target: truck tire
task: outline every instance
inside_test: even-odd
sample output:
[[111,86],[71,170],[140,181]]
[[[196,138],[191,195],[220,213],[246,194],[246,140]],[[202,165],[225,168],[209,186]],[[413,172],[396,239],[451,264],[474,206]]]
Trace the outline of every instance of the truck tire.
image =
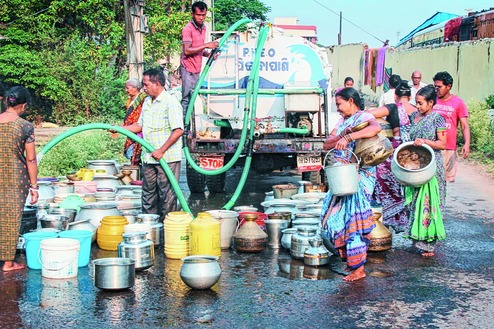
[[205,191],[206,183],[206,178],[204,174],[201,174],[193,169],[188,163],[186,166],[186,168],[187,184],[191,193],[202,193]]
[[221,193],[224,191],[226,175],[227,174],[223,173],[222,174],[211,176],[206,176],[207,187],[210,192],[213,193]]
[[311,182],[312,184],[316,184],[320,183],[320,172],[318,171],[309,171],[307,172],[302,172],[302,180]]

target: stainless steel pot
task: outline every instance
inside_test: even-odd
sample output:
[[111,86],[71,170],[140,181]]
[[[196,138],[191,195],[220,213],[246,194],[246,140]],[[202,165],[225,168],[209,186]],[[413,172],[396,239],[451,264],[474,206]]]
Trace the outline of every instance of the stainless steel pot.
[[137,216],[139,212],[137,209],[120,209],[121,215],[125,217],[127,220],[129,224],[133,224],[136,222]]
[[[397,181],[404,185],[409,186],[420,187],[429,181],[436,174],[436,161],[434,152],[432,148],[424,143],[422,146],[415,146],[413,142],[406,142],[397,147],[394,152],[391,164],[391,169]],[[412,150],[418,152],[427,152],[431,158],[430,162],[424,167],[416,170],[408,169],[400,165],[398,161],[398,156],[402,150]]]
[[295,228],[288,228],[283,230],[282,231],[281,244],[285,249],[290,250],[291,248],[291,241],[292,235],[297,233],[297,229]]
[[139,223],[149,224],[152,228],[151,233],[147,238],[153,242],[155,247],[157,247],[164,244],[164,225],[159,222],[160,216],[156,214],[138,214],[136,217],[136,221]]
[[125,258],[101,258],[93,261],[93,271],[94,283],[97,288],[108,290],[119,290],[131,288],[135,282],[135,262],[133,259]]
[[88,169],[92,169],[97,170],[105,175],[113,175],[119,173],[120,169],[120,165],[117,164],[116,161],[112,160],[91,160],[86,162],[88,162]]
[[67,228],[69,223],[71,221],[68,216],[57,215],[47,214],[40,218],[41,227],[44,228],[53,228],[59,230],[63,230]]
[[118,244],[118,256],[124,258],[129,258],[135,260],[135,270],[139,271],[147,269],[153,266],[155,257],[154,250],[153,242],[147,239],[146,238],[146,232],[133,232],[131,233],[126,233],[122,234],[124,240]]
[[96,175],[94,176],[93,177],[93,182],[97,183],[97,188],[112,188],[115,192],[118,187],[122,185],[121,181],[116,177],[115,176],[105,175]]
[[292,236],[291,244],[290,253],[293,258],[299,259],[303,260],[305,251],[310,247],[309,240],[312,239],[317,239],[322,240],[317,234],[317,228],[310,226],[298,226],[297,229],[297,233]]
[[325,248],[323,244],[322,239],[316,239],[314,238],[309,240],[310,247],[304,252],[304,264],[311,266],[321,266],[329,264],[329,251]]
[[93,233],[91,240],[93,243],[96,239],[96,235],[97,229],[90,222],[89,218],[78,221],[75,221],[68,224],[68,229],[71,230],[85,230],[92,231]]
[[56,195],[59,194],[63,194],[74,193],[74,183],[72,182],[55,182],[53,183],[52,184],[53,188]]
[[60,215],[68,217],[72,223],[74,221],[77,214],[77,210],[76,209],[60,208],[54,208],[50,210],[48,210],[48,214],[56,215]]
[[208,289],[214,285],[219,279],[221,274],[221,270],[217,256],[203,255],[196,255],[194,256],[189,256],[182,259],[183,263],[180,272],[180,276],[184,283],[194,289]]
[[96,227],[99,227],[101,221],[103,217],[108,216],[121,216],[120,212],[117,208],[117,203],[99,203],[95,202],[93,203],[87,203],[83,204],[80,208],[81,208],[76,217],[76,221],[80,221],[85,219],[89,219],[91,224]]

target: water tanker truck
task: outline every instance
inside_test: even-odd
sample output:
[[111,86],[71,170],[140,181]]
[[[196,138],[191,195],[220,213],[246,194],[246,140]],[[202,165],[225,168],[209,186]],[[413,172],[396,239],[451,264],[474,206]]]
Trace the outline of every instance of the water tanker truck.
[[289,34],[281,29],[268,25],[241,32],[221,33],[213,32],[214,37],[222,37],[217,59],[208,61],[194,92],[186,117],[185,151],[187,159],[187,181],[191,192],[203,192],[206,188],[212,192],[222,192],[225,184],[225,172],[233,165],[249,165],[251,169],[259,173],[266,173],[285,168],[298,168],[302,173],[302,179],[316,183],[320,181],[323,143],[334,125],[334,113],[330,116],[331,93],[327,91],[330,84],[330,66],[324,49],[301,37]]

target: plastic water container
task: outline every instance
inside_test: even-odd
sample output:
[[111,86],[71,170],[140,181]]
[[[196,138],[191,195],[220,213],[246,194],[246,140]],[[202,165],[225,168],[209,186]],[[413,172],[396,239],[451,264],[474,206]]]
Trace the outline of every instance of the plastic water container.
[[93,232],[88,230],[69,230],[67,231],[63,231],[59,233],[59,238],[69,238],[78,240],[80,243],[80,250],[78,256],[78,267],[84,267],[88,265],[90,260],[91,245],[92,241]]
[[42,269],[41,264],[38,259],[38,255],[40,251],[40,242],[45,239],[56,238],[59,234],[56,232],[41,231],[37,232],[31,232],[23,234],[24,242],[24,249],[26,250],[26,254],[27,266],[31,269],[39,270]]
[[164,249],[165,257],[173,259],[182,259],[190,254],[190,246],[189,242],[190,234],[190,230],[189,226],[193,218],[191,214],[183,211],[178,211],[174,212],[169,212],[166,216],[163,223],[164,227]]
[[44,239],[40,243],[40,249],[39,260],[42,266],[42,276],[47,278],[60,279],[76,277],[78,273],[78,256],[80,248],[80,243],[77,239],[61,238]]
[[124,233],[124,226],[128,224],[128,222],[124,216],[106,216],[102,218],[99,228],[97,230],[97,243],[100,248],[104,250],[109,250],[116,251],[118,248],[118,244],[123,240],[122,233]]
[[190,255],[204,255],[221,256],[221,243],[220,222],[209,213],[205,212],[200,212],[196,218],[190,222]]

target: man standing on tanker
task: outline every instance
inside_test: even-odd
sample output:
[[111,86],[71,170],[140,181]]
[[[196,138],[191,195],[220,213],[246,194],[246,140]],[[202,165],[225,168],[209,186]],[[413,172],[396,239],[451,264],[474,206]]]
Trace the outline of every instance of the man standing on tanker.
[[209,57],[212,53],[205,49],[213,49],[218,47],[218,41],[213,41],[205,43],[206,35],[206,28],[204,24],[207,13],[207,5],[202,1],[197,1],[192,4],[192,20],[182,29],[182,44],[183,46],[181,58],[180,72],[182,81],[182,106],[184,115],[185,115],[190,101],[191,95],[198,81],[202,66],[202,57]]

